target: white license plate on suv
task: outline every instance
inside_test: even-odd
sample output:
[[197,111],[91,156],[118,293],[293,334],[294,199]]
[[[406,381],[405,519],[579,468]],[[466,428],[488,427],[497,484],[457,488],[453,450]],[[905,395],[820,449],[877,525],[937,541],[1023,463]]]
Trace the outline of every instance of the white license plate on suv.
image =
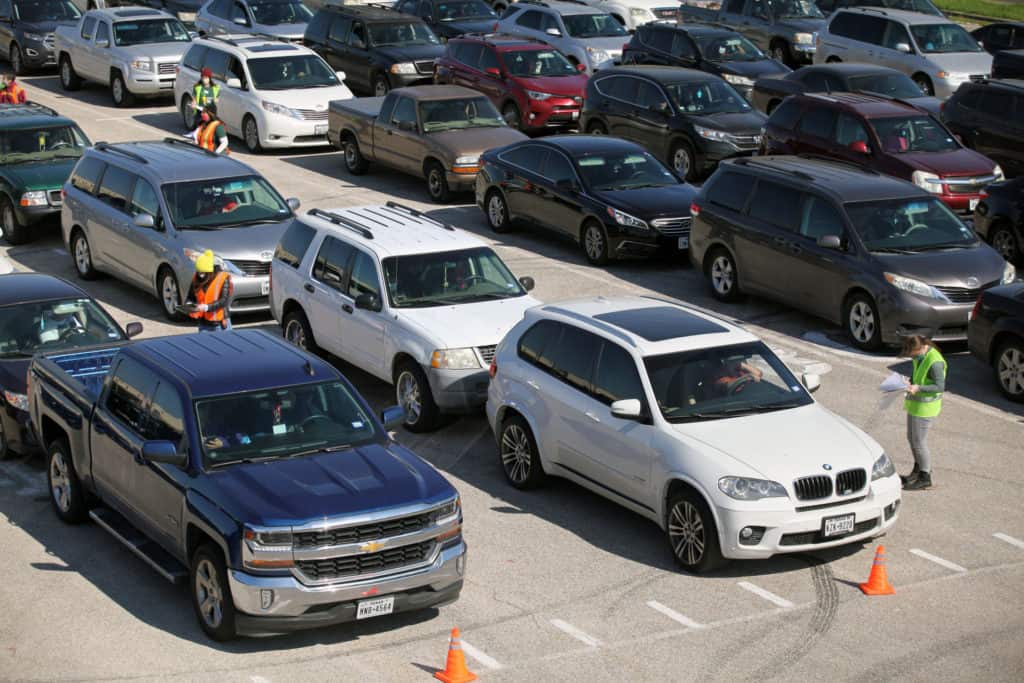
[[979,200],[977,199],[970,199],[969,202],[969,210],[974,211],[978,204]]
[[261,296],[265,296],[269,295],[270,291],[270,282],[266,281],[261,283]]
[[822,523],[822,535],[826,538],[842,536],[853,532],[855,525],[855,514],[851,513],[845,515],[823,518]]
[[314,135],[326,135],[328,132],[328,124],[315,125]]
[[357,612],[356,616],[357,620],[376,617],[391,614],[394,608],[394,596],[389,596],[370,600],[360,601],[357,605]]
[[678,249],[682,250],[684,249],[688,249],[689,245],[689,240],[688,236],[682,236],[678,238]]

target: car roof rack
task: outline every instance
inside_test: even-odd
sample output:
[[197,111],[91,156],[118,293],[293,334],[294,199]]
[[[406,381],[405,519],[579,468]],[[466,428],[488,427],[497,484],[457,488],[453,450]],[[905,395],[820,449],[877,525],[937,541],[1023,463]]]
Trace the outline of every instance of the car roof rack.
[[389,201],[384,205],[390,209],[404,212],[416,218],[430,222],[448,231],[454,231],[457,229],[450,224],[439,221],[414,208],[393,201]]
[[796,155],[798,158],[825,161],[843,165],[855,170],[871,175],[877,176],[881,173],[870,168],[865,167],[853,161],[814,153],[804,153]]
[[365,238],[370,240],[374,239],[374,235],[372,231],[364,226],[346,217],[324,210],[315,208],[308,211],[307,215],[320,218],[339,226],[344,227],[356,233]]
[[817,180],[814,176],[806,172],[797,169],[783,168],[777,166],[764,163],[768,159],[761,157],[740,157],[733,160],[734,164],[742,166],[758,166],[768,170],[772,170],[804,179],[810,181]]
[[179,146],[184,146],[190,149],[201,152],[209,156],[216,157],[220,156],[216,152],[201,147],[187,140],[170,137],[165,137],[163,140],[164,143]]
[[842,9],[857,9],[867,13],[867,12],[880,14],[884,16],[889,16],[888,12],[883,9],[879,7],[869,6],[858,6],[856,7],[847,7]]
[[134,152],[118,147],[114,147],[109,143],[102,141],[96,143],[93,148],[97,150],[110,153],[119,154],[142,164],[149,164],[148,160],[142,156]]

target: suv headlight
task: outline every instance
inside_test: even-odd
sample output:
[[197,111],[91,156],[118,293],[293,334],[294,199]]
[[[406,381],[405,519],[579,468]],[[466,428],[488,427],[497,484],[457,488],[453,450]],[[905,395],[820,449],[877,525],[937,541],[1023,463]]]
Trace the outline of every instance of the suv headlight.
[[262,101],[262,105],[263,109],[271,113],[289,117],[301,120],[303,117],[298,112],[283,105],[267,101]]
[[754,86],[754,80],[744,76],[732,74],[723,74],[722,77],[728,82],[735,85],[750,86]]
[[527,93],[530,99],[540,101],[546,100],[554,95],[551,94],[537,91],[527,90]]
[[740,500],[755,500],[772,497],[783,497],[788,498],[788,494],[783,486],[775,481],[741,477],[725,476],[718,481],[719,489],[729,497]]
[[46,206],[48,203],[46,191],[29,191],[22,194],[19,204],[23,207],[40,206]]
[[652,14],[646,9],[638,7],[633,7],[629,10],[631,16],[635,18],[646,18]]
[[706,139],[721,142],[728,142],[731,136],[724,131],[719,130],[696,125],[693,126],[698,135]]
[[266,528],[245,526],[243,532],[242,554],[244,566],[256,569],[280,569],[294,567],[293,550],[293,536],[290,528]]
[[44,42],[46,35],[42,34],[30,32],[26,32],[22,35],[26,40],[38,42]]
[[1012,263],[1007,262],[1004,267],[1001,284],[1008,284],[1013,283],[1016,279],[1016,272],[1015,267]]
[[29,404],[27,395],[5,390],[3,392],[3,396],[6,402],[11,406],[17,409],[25,412],[29,412]]
[[871,477],[872,481],[892,476],[895,472],[895,466],[884,452],[873,464]]
[[610,206],[606,210],[608,215],[617,223],[624,226],[634,228],[645,230],[649,229],[648,224],[643,220]]
[[394,74],[415,74],[417,71],[415,65],[411,62],[405,62],[403,63],[395,63],[390,68],[390,72]]
[[475,369],[481,367],[477,354],[474,348],[468,347],[467,348],[445,349],[434,350],[431,357],[431,367],[441,369],[453,369],[457,370],[470,369]]
[[924,297],[948,301],[947,297],[934,287],[919,280],[887,272],[883,274],[885,280],[897,288]]
[[912,175],[912,180],[914,184],[932,193],[938,194],[942,194],[942,185],[941,178],[935,174],[922,171],[914,171]]
[[587,47],[586,50],[592,64],[599,64],[611,59],[609,53],[604,50],[597,48]]
[[1005,175],[1001,167],[997,164],[994,169],[993,173],[996,179],[996,182],[1001,181],[1005,179]]
[[794,43],[802,45],[810,45],[815,42],[814,38],[814,34],[805,32],[801,32],[794,35]]
[[130,65],[133,70],[150,73],[153,73],[153,62],[149,59],[136,59],[131,62]]

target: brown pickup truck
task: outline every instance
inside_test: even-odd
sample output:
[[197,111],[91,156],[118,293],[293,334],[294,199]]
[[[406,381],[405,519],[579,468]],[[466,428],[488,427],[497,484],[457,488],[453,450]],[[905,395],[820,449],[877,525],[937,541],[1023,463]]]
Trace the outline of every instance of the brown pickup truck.
[[427,85],[394,89],[384,97],[363,98],[330,102],[328,136],[331,143],[343,151],[346,169],[355,176],[366,173],[370,163],[377,163],[426,179],[430,198],[439,204],[448,201],[452,192],[470,190],[474,187],[481,154],[488,150],[524,139],[525,135],[509,127],[488,99],[477,91],[457,86]]

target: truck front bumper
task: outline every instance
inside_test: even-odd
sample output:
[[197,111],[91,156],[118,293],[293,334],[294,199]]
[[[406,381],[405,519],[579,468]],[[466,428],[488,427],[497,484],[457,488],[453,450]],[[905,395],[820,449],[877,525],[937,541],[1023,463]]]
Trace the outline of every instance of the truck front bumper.
[[441,369],[425,366],[425,370],[435,403],[446,413],[471,413],[479,411],[486,403],[489,380],[489,373],[487,369],[454,370],[450,369]]
[[243,635],[266,635],[327,626],[356,620],[358,603],[365,599],[395,596],[394,613],[439,606],[453,602],[459,597],[464,581],[467,546],[462,542],[442,550],[432,565],[382,578],[314,586],[305,585],[292,576],[278,577],[261,577],[234,570],[229,571],[228,576],[233,603],[237,611],[236,622],[238,630]]
[[126,76],[126,86],[132,95],[147,97],[169,96],[173,97],[176,74],[166,75],[156,74],[131,70]]

